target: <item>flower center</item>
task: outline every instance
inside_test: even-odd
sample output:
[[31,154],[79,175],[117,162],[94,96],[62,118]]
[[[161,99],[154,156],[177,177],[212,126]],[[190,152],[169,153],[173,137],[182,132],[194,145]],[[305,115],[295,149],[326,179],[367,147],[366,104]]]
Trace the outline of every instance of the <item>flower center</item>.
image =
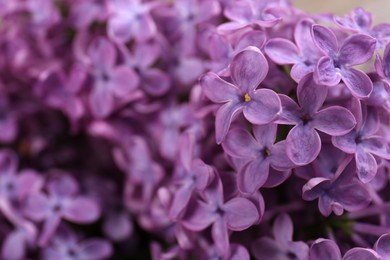
[[245,93],[244,97],[244,101],[247,102],[251,101],[251,98],[248,93]]
[[262,151],[263,156],[265,157],[269,157],[271,154],[271,153],[268,147],[265,147]]
[[312,120],[311,116],[307,114],[303,115],[301,118],[300,116],[301,121],[302,119],[303,125],[305,125]]

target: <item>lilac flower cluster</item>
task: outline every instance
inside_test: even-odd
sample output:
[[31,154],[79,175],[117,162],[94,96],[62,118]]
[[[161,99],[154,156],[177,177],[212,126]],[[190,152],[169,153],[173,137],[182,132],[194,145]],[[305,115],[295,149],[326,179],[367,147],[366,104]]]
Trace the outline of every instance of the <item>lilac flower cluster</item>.
[[296,8],[287,0],[16,0],[0,2],[0,258],[9,260],[26,259],[212,259],[259,260],[390,259],[390,134],[390,24],[372,25],[372,15],[359,7],[341,17],[329,14],[311,15]]

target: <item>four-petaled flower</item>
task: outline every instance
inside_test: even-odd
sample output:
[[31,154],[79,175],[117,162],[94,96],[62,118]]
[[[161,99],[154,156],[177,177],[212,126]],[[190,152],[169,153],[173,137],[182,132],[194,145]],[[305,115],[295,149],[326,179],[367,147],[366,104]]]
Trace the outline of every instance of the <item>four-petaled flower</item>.
[[200,83],[206,96],[215,103],[224,103],[217,111],[215,124],[216,132],[216,140],[219,145],[222,142],[228,131],[233,119],[241,110],[247,120],[254,124],[267,124],[274,120],[280,112],[281,108],[280,101],[276,93],[269,89],[257,89],[258,85],[262,82],[268,72],[268,64],[263,54],[255,47],[250,46],[237,54],[233,59],[230,65],[230,74],[233,84],[221,79],[217,74],[210,72],[203,76]]

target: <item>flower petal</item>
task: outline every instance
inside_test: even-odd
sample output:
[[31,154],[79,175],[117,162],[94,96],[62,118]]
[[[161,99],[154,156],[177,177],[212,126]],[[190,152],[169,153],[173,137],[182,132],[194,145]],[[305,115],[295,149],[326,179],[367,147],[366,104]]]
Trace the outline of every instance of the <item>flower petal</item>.
[[42,220],[50,214],[50,210],[49,201],[46,195],[40,192],[38,193],[34,193],[28,196],[27,197],[24,206],[24,212],[27,216],[33,220],[37,221],[41,221]]
[[215,126],[216,138],[216,142],[219,144],[223,141],[230,127],[231,123],[234,118],[242,109],[242,104],[235,102],[228,102],[219,108],[216,114]]
[[379,237],[374,246],[374,250],[384,259],[390,258],[390,234],[388,233]]
[[317,25],[313,25],[312,30],[312,34],[314,43],[326,54],[331,55],[335,54],[338,50],[338,43],[337,39],[335,35],[331,30],[324,26],[316,24]]
[[254,91],[251,95],[251,100],[244,103],[243,113],[246,119],[252,123],[261,125],[263,124],[267,124],[274,120],[281,111],[281,102],[278,96],[274,91],[267,89],[261,89]]
[[228,155],[239,158],[256,158],[259,147],[256,141],[252,135],[248,131],[241,128],[234,128],[230,130],[222,144],[223,149]]
[[270,156],[269,157],[270,163],[273,168],[280,171],[283,171],[291,169],[295,167],[295,165],[288,157],[286,151],[286,141],[284,140],[273,145]]
[[342,185],[336,189],[334,193],[335,195],[334,199],[343,206],[343,208],[351,212],[365,209],[371,201],[371,197],[364,184],[355,179],[356,180],[352,180],[345,185]]
[[153,68],[149,68],[148,70],[142,72],[142,84],[144,91],[153,96],[160,96],[166,94],[169,90],[171,86],[171,80],[168,75],[162,72],[161,70]]
[[8,235],[4,238],[2,246],[1,255],[3,259],[8,259],[12,260],[13,259],[25,259],[26,249],[26,238],[23,232],[19,231],[20,230],[15,230],[15,231],[8,233]]
[[369,60],[372,56],[375,50],[376,40],[370,36],[365,34],[354,34],[346,39],[340,49],[339,58],[339,62],[347,66],[352,66],[356,65],[361,64]]
[[309,115],[311,115],[319,110],[323,104],[327,96],[327,87],[317,84],[314,79],[313,74],[309,74],[302,78],[300,82],[298,83],[297,92],[298,101],[303,111]]
[[109,40],[104,37],[99,37],[92,41],[91,45],[89,46],[88,53],[91,58],[91,60],[92,64],[98,68],[100,72],[106,72],[110,71],[113,67],[116,61],[116,51],[113,45]]
[[331,180],[327,178],[319,177],[314,177],[316,178],[312,178],[303,186],[302,191],[302,198],[305,200],[309,201],[314,200],[318,198],[322,195],[324,189],[327,189],[331,184]]
[[99,218],[100,214],[100,210],[96,202],[88,198],[81,197],[77,197],[69,201],[64,202],[62,214],[64,218],[70,221],[77,223],[84,224],[91,223],[95,221]]
[[315,70],[314,73],[315,80],[319,83],[328,86],[335,86],[339,83],[341,79],[341,75],[338,68],[337,70],[335,67],[332,59],[328,57],[322,57],[318,62]]
[[275,38],[270,40],[269,40],[264,48],[265,53],[266,53],[271,60],[278,64],[282,65],[289,64],[293,64],[297,63],[300,59],[299,56],[299,52],[297,48],[291,41],[281,38]]
[[259,30],[254,30],[246,33],[240,38],[235,46],[235,50],[238,51],[242,50],[247,47],[250,46],[254,46],[260,49],[262,48],[265,43],[266,39],[266,36],[264,32]]
[[240,191],[244,193],[251,194],[258,190],[266,181],[268,177],[269,171],[269,160],[257,159],[249,163],[238,172],[237,177],[237,185]]
[[365,248],[359,248],[355,247],[347,251],[343,258],[343,260],[380,260],[381,258],[374,250]]
[[282,213],[276,218],[274,223],[273,226],[273,234],[276,240],[277,241],[284,245],[287,245],[287,242],[292,241],[293,233],[293,224],[291,219],[288,214],[284,213]]
[[358,148],[355,155],[356,164],[358,177],[363,183],[367,183],[371,181],[375,176],[377,171],[377,163],[373,155],[365,151],[360,147],[358,147]]
[[365,98],[369,96],[373,90],[373,84],[369,77],[363,72],[359,70],[354,69],[350,68],[352,69],[342,69],[341,72],[341,77],[346,86],[347,86],[353,95],[358,98]]
[[328,239],[324,239],[320,238],[321,239],[318,239],[311,245],[310,250],[310,259],[313,260],[321,260],[325,259],[332,260],[341,260],[341,253],[339,248],[336,243],[332,240]]
[[226,222],[223,218],[218,218],[215,222],[212,227],[212,236],[213,240],[218,252],[222,255],[226,255],[230,250],[229,235]]
[[237,54],[233,59],[230,65],[230,74],[233,81],[236,86],[242,90],[243,94],[251,92],[258,87],[259,84],[263,81],[266,76],[268,72],[268,63],[264,56],[257,47],[250,46],[245,49]]
[[209,72],[203,76],[200,80],[200,84],[205,95],[212,101],[216,103],[224,103],[229,101],[238,100],[239,95],[239,91],[237,87],[227,82],[222,79],[216,74],[212,72]]
[[230,230],[236,231],[240,231],[244,230],[248,228],[259,220],[259,216],[258,211],[256,207],[252,202],[247,199],[243,198],[233,198],[224,204],[222,208],[224,212],[223,216],[226,220],[227,226]]
[[179,215],[186,207],[190,199],[194,189],[194,184],[190,182],[188,182],[180,187],[174,194],[173,202],[172,202],[169,213],[170,218],[175,219],[179,216]]
[[198,200],[199,201],[190,201],[189,204],[188,209],[183,216],[182,221],[183,226],[189,230],[194,231],[199,231],[203,230],[212,224],[218,217],[216,213],[214,208],[207,204],[203,202]]
[[89,103],[91,111],[94,116],[99,118],[103,118],[109,115],[112,111],[114,107],[114,100],[112,95],[106,85],[102,85],[102,83],[97,83],[91,92],[89,98]]
[[365,150],[377,156],[385,159],[390,160],[390,146],[388,142],[383,138],[381,137],[369,137],[371,138],[367,138],[362,141],[362,145],[363,145]]
[[287,155],[294,164],[299,165],[305,165],[311,163],[318,155],[321,149],[321,140],[317,132],[313,128],[306,126],[298,125],[291,129],[286,139],[287,143]]
[[118,66],[113,70],[112,75],[112,80],[110,83],[110,89],[114,94],[120,98],[121,97],[125,95],[129,95],[130,93],[136,89],[139,84],[139,79],[136,73],[131,69],[124,66]]
[[79,244],[79,250],[77,255],[77,259],[83,260],[87,260],[94,259],[99,260],[108,258],[111,256],[113,252],[113,248],[111,244],[107,241],[103,239],[90,239]]
[[333,106],[324,109],[320,111],[314,116],[312,121],[313,127],[320,131],[333,136],[339,136],[347,133],[351,131],[356,125],[356,121],[353,115],[350,111],[343,107],[337,106]]
[[253,126],[253,132],[256,139],[258,143],[269,148],[274,144],[276,138],[277,130],[277,124],[274,124],[270,123],[272,124],[262,125],[257,125]]
[[355,131],[352,131],[352,132],[345,134],[347,135],[333,137],[332,140],[332,144],[336,147],[345,152],[350,154],[354,154],[355,153],[357,148],[356,141],[355,142],[357,135]]

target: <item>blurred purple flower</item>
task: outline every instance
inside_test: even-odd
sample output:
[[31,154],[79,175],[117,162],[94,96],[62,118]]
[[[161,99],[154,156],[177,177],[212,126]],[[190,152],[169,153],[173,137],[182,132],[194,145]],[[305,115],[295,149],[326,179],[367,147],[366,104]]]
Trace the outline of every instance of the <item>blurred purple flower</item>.
[[107,32],[110,38],[115,41],[121,43],[125,43],[130,40],[135,39],[140,42],[147,40],[153,37],[157,34],[157,27],[150,13],[151,10],[155,4],[155,2],[144,2],[141,0],[115,0],[109,2],[108,9],[109,7],[109,14]]
[[233,198],[225,202],[224,200],[222,183],[219,178],[214,178],[213,182],[203,191],[204,201],[198,199],[196,200],[190,201],[185,214],[182,220],[183,226],[193,231],[200,231],[205,229],[211,225],[212,238],[219,253],[224,255],[228,254],[230,250],[229,239],[229,230],[236,231],[241,231],[246,229],[258,221],[259,215],[255,205],[248,199],[240,197]]
[[99,118],[106,117],[113,111],[116,106],[116,100],[125,100],[131,97],[139,83],[139,79],[136,73],[131,69],[123,65],[116,65],[117,54],[114,46],[108,39],[101,37],[94,40],[91,44],[88,50],[92,65],[92,73],[94,81],[94,85],[89,96],[89,104],[93,115]]
[[372,25],[372,14],[360,7],[354,9],[348,14],[343,17],[334,16],[334,21],[340,28],[348,30],[357,33],[367,34],[371,36],[376,39],[377,43],[377,49],[382,49],[386,43],[390,40],[390,23],[383,23],[373,26]]
[[129,209],[135,212],[138,212],[146,209],[152,199],[158,185],[162,180],[164,176],[164,171],[161,165],[154,161],[146,141],[142,136],[133,136],[129,142],[124,143],[123,151],[118,149],[114,151],[114,155],[117,164],[127,175],[126,180],[124,197],[125,195],[124,203]]
[[61,225],[55,235],[50,240],[49,244],[42,251],[41,255],[41,259],[46,260],[58,259],[59,260],[101,260],[106,259],[113,254],[113,248],[111,244],[106,240],[97,238],[93,238],[79,241],[81,240],[68,227]]
[[296,242],[292,241],[293,233],[293,224],[291,218],[287,214],[283,213],[276,218],[272,228],[274,239],[267,237],[262,237],[258,239],[252,243],[252,252],[256,259],[285,260],[297,259],[298,260],[309,260],[309,248],[306,243],[300,241]]
[[175,171],[175,175],[172,182],[177,188],[173,196],[173,199],[169,214],[171,218],[176,219],[186,207],[194,191],[202,192],[210,183],[214,177],[214,171],[212,167],[206,164],[200,159],[194,157],[195,141],[195,137],[188,133],[184,133],[180,139],[179,149],[180,161],[179,169]]
[[47,187],[48,194],[41,192],[37,192],[29,195],[26,200],[24,209],[26,216],[35,221],[44,221],[42,232],[38,241],[39,245],[44,246],[48,243],[55,232],[62,219],[81,224],[87,224],[92,223],[100,217],[100,209],[95,201],[83,196],[78,195],[78,185],[75,179],[69,175],[59,172],[57,176],[49,180],[46,187]]

